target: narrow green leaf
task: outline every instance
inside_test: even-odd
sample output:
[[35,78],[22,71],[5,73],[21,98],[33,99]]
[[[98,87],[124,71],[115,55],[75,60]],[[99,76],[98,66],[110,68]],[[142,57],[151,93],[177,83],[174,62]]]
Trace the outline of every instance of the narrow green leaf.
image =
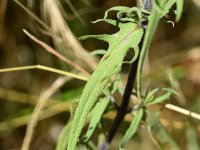
[[107,97],[103,97],[105,98],[100,99],[98,103],[95,106],[93,112],[92,118],[89,125],[88,129],[86,133],[83,137],[80,142],[83,143],[88,143],[88,142],[91,138],[93,134],[94,133],[97,126],[101,119],[103,114],[107,107],[109,103],[109,99]]
[[128,142],[135,133],[138,128],[140,122],[143,116],[144,111],[141,107],[141,110],[140,108],[136,114],[135,114],[134,118],[131,123],[124,136],[120,144],[120,149],[122,149]]
[[107,42],[110,40],[111,40],[111,36],[106,34],[101,34],[97,35],[87,35],[79,37],[79,40],[85,40],[91,38],[93,38]]
[[177,23],[180,19],[183,11],[183,7],[184,3],[183,0],[170,0],[165,4],[164,9],[165,10],[161,11],[162,13],[162,17],[169,13],[170,10],[175,3],[176,3],[176,21]]
[[127,11],[131,8],[124,6],[115,6],[117,7],[113,7],[109,9],[105,12],[104,18],[105,20],[108,16],[108,13],[111,11]]
[[176,16],[176,21],[178,22],[180,20],[183,10],[184,1],[183,3],[184,0],[176,0],[176,5],[177,9]]
[[153,97],[154,99],[154,94],[160,90],[160,88],[155,88],[157,89],[154,89],[148,93],[144,101],[144,105],[145,104],[149,102],[152,101]]
[[62,130],[61,134],[60,135],[56,146],[56,150],[66,150],[67,146],[68,139],[69,137],[69,133],[71,126],[72,121],[71,123],[71,121],[67,123]]
[[162,17],[169,13],[170,9],[171,7],[172,9],[172,7],[176,2],[176,0],[170,0],[165,4],[164,9],[164,11],[162,13]]
[[[144,101],[144,105],[147,104],[149,105],[154,104],[160,103],[168,99],[169,99],[172,94],[176,94],[178,93],[174,90],[169,88],[157,88],[153,90],[148,93]],[[154,98],[154,95],[159,92],[162,91],[166,92],[166,93],[162,95],[157,97],[158,98]]]
[[[69,121],[68,122],[64,127],[61,132],[56,146],[56,150],[66,150],[69,138],[69,135],[70,129],[72,126],[72,121],[73,120]],[[91,112],[88,116],[87,120],[86,121],[87,124],[91,119],[92,115]]]
[[160,90],[167,92],[166,93],[160,96],[159,96],[151,101],[148,102],[148,106],[149,105],[160,103],[164,101],[169,99],[172,94],[177,94],[177,92],[171,89],[167,88],[164,88]]

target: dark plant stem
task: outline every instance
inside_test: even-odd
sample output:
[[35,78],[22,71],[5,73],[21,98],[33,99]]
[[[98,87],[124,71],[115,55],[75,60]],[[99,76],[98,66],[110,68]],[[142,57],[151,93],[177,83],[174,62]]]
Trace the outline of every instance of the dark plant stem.
[[[136,60],[131,66],[129,73],[128,79],[126,85],[124,94],[122,99],[122,103],[117,112],[117,114],[112,126],[111,127],[109,133],[108,132],[107,142],[110,143],[112,142],[112,140],[116,134],[120,125],[124,118],[127,112],[127,110],[129,102],[130,97],[132,92],[133,86],[134,85],[136,76],[139,56],[138,57]],[[139,48],[140,50],[143,42],[143,37],[139,45]],[[144,38],[144,35],[143,36]]]
[[128,78],[125,90],[122,101],[122,103],[117,112],[117,115],[110,130],[108,134],[107,141],[109,143],[113,142],[112,141],[112,140],[117,132],[118,129],[126,114],[129,102],[130,96],[132,92],[132,89],[135,81],[137,66],[138,62],[138,58],[131,66],[131,67]]
[[[127,110],[130,98],[132,92],[133,86],[135,82],[137,70],[139,58],[139,55],[138,57],[134,63],[131,66],[127,82],[125,89],[125,91],[122,99],[122,103],[117,112],[117,115],[110,130],[108,134],[107,141],[107,143],[111,143],[119,128],[122,123],[127,112]],[[139,45],[139,48],[141,51],[143,43],[147,27],[148,23],[148,21],[143,21],[141,25],[143,28],[144,29],[144,33],[141,41]],[[152,0],[144,0],[144,9],[150,12],[152,8]],[[147,17],[147,15],[145,14],[142,15],[145,17]]]

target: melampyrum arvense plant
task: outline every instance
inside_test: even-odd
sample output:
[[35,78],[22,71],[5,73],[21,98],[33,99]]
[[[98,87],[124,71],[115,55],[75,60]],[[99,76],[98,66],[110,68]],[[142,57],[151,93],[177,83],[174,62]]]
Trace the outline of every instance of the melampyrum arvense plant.
[[[125,133],[119,145],[120,149],[124,147],[137,130],[140,122],[143,118],[144,114],[146,114],[146,122],[149,126],[149,129],[155,125],[160,125],[157,134],[164,134],[168,141],[172,144],[174,148],[178,149],[177,145],[173,141],[167,134],[167,133],[158,122],[158,116],[147,109],[146,105],[150,105],[160,103],[169,98],[175,91],[169,88],[158,88],[150,91],[143,99],[141,95],[141,75],[144,59],[149,47],[159,22],[159,20],[166,16],[172,10],[176,14],[176,21],[179,21],[183,8],[183,0],[144,0],[143,3],[144,8],[119,6],[111,8],[105,12],[105,17],[92,23],[104,22],[119,28],[119,31],[114,34],[88,35],[81,37],[80,40],[84,40],[90,38],[95,38],[107,42],[109,45],[107,50],[97,51],[98,52],[105,52],[98,66],[86,84],[79,101],[79,103],[72,120],[70,133],[67,144],[66,135],[61,137],[56,149],[60,149],[75,150],[78,143],[86,143],[90,142],[91,137],[104,112],[110,103],[109,102],[115,92],[119,90],[117,84],[118,80],[111,80],[111,76],[117,78],[122,66],[124,58],[129,50],[130,49],[134,49],[134,56],[129,63],[132,63],[138,59],[137,74],[136,80],[137,82],[137,94],[138,102],[133,110],[135,115],[129,127]],[[88,114],[92,111],[94,116],[91,118],[88,130],[84,137],[79,137],[87,120]],[[117,20],[109,19],[108,15],[110,11],[117,11]],[[165,93],[160,96],[155,98],[155,94],[161,91]],[[176,11],[171,9],[174,4],[176,4]],[[142,47],[139,46],[142,41]]]

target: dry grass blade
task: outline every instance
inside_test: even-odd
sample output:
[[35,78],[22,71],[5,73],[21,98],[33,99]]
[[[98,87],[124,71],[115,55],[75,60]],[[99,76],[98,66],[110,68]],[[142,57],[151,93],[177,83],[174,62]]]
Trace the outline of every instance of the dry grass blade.
[[54,83],[43,93],[42,93],[41,97],[40,97],[38,102],[35,107],[35,108],[31,116],[29,124],[28,124],[24,140],[22,146],[21,150],[29,150],[30,145],[32,137],[33,137],[34,130],[36,125],[37,125],[38,120],[43,107],[44,107],[47,99],[53,94],[57,91],[57,89],[61,87],[61,86],[69,79],[65,77],[61,77],[54,81]]
[[87,75],[90,75],[88,72],[79,65],[68,59],[55,50],[51,47],[42,41],[38,39],[27,31],[28,30],[23,29],[23,32],[30,38],[35,42],[39,44],[41,46],[46,50],[57,57],[61,59],[61,60],[74,67],[78,70]]
[[[54,35],[56,35],[54,39],[54,37],[52,37],[55,47],[60,51],[67,53],[67,55],[68,55],[74,59],[88,65],[90,68],[94,70],[96,68],[97,64],[95,59],[90,56],[89,55],[87,51],[83,48],[77,40],[67,24],[66,23],[61,13],[61,10],[64,10],[61,5],[60,1],[50,0],[44,0],[40,2],[42,2],[41,11],[44,20],[48,21],[50,28]],[[56,17],[56,22],[55,20]]]
[[87,78],[83,77],[79,75],[78,75],[68,72],[61,70],[60,70],[53,68],[41,65],[33,65],[29,66],[15,67],[10,68],[0,69],[0,73],[6,72],[17,71],[27,70],[34,69],[39,69],[52,72],[63,75],[78,79],[85,81],[87,81]]

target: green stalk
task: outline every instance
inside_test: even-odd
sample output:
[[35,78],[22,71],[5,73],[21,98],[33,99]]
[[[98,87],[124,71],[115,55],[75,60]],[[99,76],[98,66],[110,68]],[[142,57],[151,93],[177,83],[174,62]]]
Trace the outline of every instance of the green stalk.
[[[151,15],[149,16],[149,20],[146,32],[144,39],[144,40],[140,54],[138,65],[136,78],[137,82],[137,95],[139,103],[142,103],[141,96],[141,81],[142,69],[144,61],[146,55],[152,40],[153,36],[154,35],[158,25],[161,15],[162,14],[158,12],[155,5],[158,5],[154,3],[156,2],[154,1],[153,0],[153,5]],[[161,3],[161,8],[166,2],[166,0],[161,1],[163,2],[159,2]]]

